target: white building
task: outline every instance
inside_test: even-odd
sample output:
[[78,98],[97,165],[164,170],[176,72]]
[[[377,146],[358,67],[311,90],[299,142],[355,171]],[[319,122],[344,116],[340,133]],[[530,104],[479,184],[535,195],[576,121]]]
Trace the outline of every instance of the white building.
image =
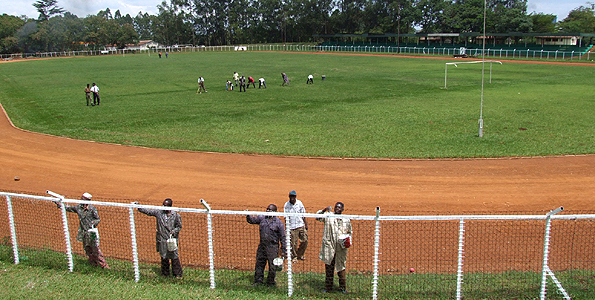
[[128,45],[127,44],[126,49],[133,50],[145,50],[151,48],[155,48],[160,47],[162,46],[158,43],[152,40],[141,40],[143,41],[139,41],[139,43],[134,45]]

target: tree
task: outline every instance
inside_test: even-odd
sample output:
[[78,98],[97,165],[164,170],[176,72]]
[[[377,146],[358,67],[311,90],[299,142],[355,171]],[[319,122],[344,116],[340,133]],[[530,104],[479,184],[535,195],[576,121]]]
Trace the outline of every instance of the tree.
[[448,3],[444,0],[418,0],[416,7],[419,11],[419,17],[415,22],[418,26],[422,28],[421,32],[427,33],[431,33],[440,32],[442,28],[444,28],[446,20],[445,19],[445,10]]
[[18,38],[16,34],[19,29],[27,22],[23,19],[18,17],[12,16],[3,13],[0,17],[0,53],[9,53],[18,52]]
[[64,9],[57,6],[57,0],[39,0],[32,4],[32,5],[37,8],[37,10],[40,14],[38,18],[39,21],[45,21],[49,20],[51,16],[63,14],[65,11]]
[[556,15],[539,13],[537,14],[531,14],[530,17],[533,25],[532,30],[533,32],[544,33],[548,33],[555,32],[556,26],[556,19],[557,19]]
[[488,3],[488,21],[487,19],[488,26],[487,31],[496,33],[519,32],[527,32],[531,31],[531,25],[532,27],[531,18],[526,14],[527,6],[527,0],[490,0]]
[[564,32],[583,33],[595,33],[595,16],[593,8],[591,7],[580,6],[580,7],[573,9],[569,14],[560,24],[560,31]]

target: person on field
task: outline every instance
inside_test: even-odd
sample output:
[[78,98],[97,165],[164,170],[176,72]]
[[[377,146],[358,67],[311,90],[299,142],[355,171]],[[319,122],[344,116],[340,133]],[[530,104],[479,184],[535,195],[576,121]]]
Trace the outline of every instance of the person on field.
[[[305,217],[289,217],[290,240],[291,246],[291,254],[292,262],[296,263],[299,260],[306,260],[304,255],[308,244],[308,237],[307,233],[308,227],[307,222]],[[305,207],[301,201],[296,198],[297,195],[294,189],[289,194],[289,201],[286,202],[284,206],[284,212],[289,213],[306,213]]]
[[289,80],[286,74],[287,73],[281,73],[283,81],[282,86],[289,85]]
[[100,105],[100,103],[99,88],[94,82],[90,90],[93,94],[93,106],[98,105]]
[[239,85],[240,89],[239,92],[242,92],[242,88],[243,89],[245,93],[246,91],[246,80],[244,76],[241,76],[239,79]]
[[[269,265],[269,270],[266,284],[272,287],[276,286],[276,271],[273,265],[273,260],[279,256],[279,251],[280,245],[282,250],[282,256],[286,257],[286,249],[285,245],[286,241],[285,228],[283,223],[277,216],[263,216],[265,215],[254,216],[246,215],[247,222],[251,224],[258,224],[260,228],[260,242],[257,249],[256,258],[254,280],[254,286],[262,285],[264,280],[264,270],[267,264]],[[267,206],[266,212],[277,212],[277,205],[271,204]]]
[[91,97],[91,93],[90,84],[87,84],[86,89],[85,87],[85,91],[87,106],[88,106],[93,103],[90,102],[92,102]]
[[313,84],[313,77],[314,79],[313,75],[309,74],[311,75],[308,75],[306,84],[307,83],[308,84]]
[[233,87],[234,87],[232,82],[229,80],[227,80],[226,85],[226,91],[233,91]]
[[[138,208],[138,211],[149,216],[152,216],[156,218],[156,249],[159,253],[161,258],[161,274],[166,277],[170,275],[170,259],[171,261],[171,272],[175,278],[179,278],[183,276],[183,272],[177,248],[177,242],[182,226],[181,216],[177,212],[169,210],[154,209]],[[163,201],[163,207],[171,207],[173,203],[172,199],[168,198]],[[172,249],[168,242],[170,238],[176,239],[175,244],[175,249]]]
[[248,79],[248,89],[251,83],[252,84],[254,89],[255,87],[255,79],[254,81],[253,77],[249,76]]
[[[100,221],[100,220],[97,210],[93,205],[86,203],[82,203],[77,205],[65,205],[65,210],[68,212],[77,213],[79,220],[79,227],[76,240],[83,243],[83,247],[88,258],[89,263],[94,266],[98,266],[104,269],[109,269],[108,263],[106,262],[102,253],[99,247],[99,236],[96,228]],[[92,195],[88,193],[84,193],[81,197],[81,200],[86,200],[90,201],[92,199]],[[56,202],[59,209],[63,204],[60,202]]]
[[259,78],[259,90],[263,85],[266,90],[267,87],[266,86],[265,79],[263,78]]
[[239,74],[236,72],[234,72],[233,75],[233,79],[235,82],[236,87],[238,84],[239,78]]
[[[348,249],[351,245],[351,241],[352,227],[349,219],[345,218],[340,218],[329,217],[325,218],[318,218],[315,220],[325,222],[321,248],[319,258],[325,263],[325,288],[324,292],[329,292],[333,290],[334,282],[334,273],[336,270],[339,280],[339,290],[344,293],[347,293],[346,284],[346,267],[347,253]],[[334,212],[330,206],[318,211],[317,214],[328,214],[341,215],[344,210],[344,204],[341,202],[337,202],[334,207]]]
[[204,90],[205,94],[207,92],[205,88],[204,82],[204,78],[203,77],[199,77],[198,79],[198,83],[199,87],[197,91],[197,94],[201,94]]

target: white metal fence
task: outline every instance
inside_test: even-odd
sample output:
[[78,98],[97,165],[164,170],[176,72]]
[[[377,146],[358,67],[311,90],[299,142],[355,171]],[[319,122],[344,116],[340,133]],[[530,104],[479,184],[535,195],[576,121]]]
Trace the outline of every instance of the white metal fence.
[[[281,51],[304,52],[320,51],[329,52],[352,52],[363,53],[427,55],[450,56],[461,54],[461,48],[444,47],[410,46],[402,47],[392,46],[342,45],[330,46],[307,44],[260,44],[258,45],[201,46],[190,46],[178,47],[172,46],[138,50],[128,49],[99,50],[69,51],[34,53],[2,54],[0,58],[4,59],[23,58],[39,58],[81,56],[112,55],[141,54],[155,55],[159,52],[192,52],[215,51]],[[485,50],[485,57],[498,58],[537,59],[590,61],[595,58],[590,51],[585,53],[574,51],[553,51],[529,49],[513,49],[493,47],[483,50],[479,48],[466,48],[464,53],[470,56],[481,57]]]
[[[414,295],[423,296],[439,295],[457,299],[470,298],[495,288],[506,289],[521,285],[532,291],[531,298],[560,298],[569,299],[583,290],[592,291],[595,287],[595,214],[564,214],[561,207],[543,215],[481,215],[381,216],[377,207],[374,215],[341,215],[352,221],[354,246],[350,248],[347,263],[348,288],[353,297],[398,298]],[[292,265],[291,256],[286,262],[286,272],[278,276],[279,287],[287,290],[287,295],[311,295],[321,290],[324,285],[324,268],[317,255],[322,235],[322,225],[313,219],[338,217],[310,213],[301,215],[255,211],[213,210],[201,199],[205,209],[173,207],[167,208],[181,213],[184,225],[180,237],[180,254],[184,267],[208,270],[208,282],[211,289],[250,284],[250,274],[254,264],[253,254],[258,243],[258,227],[246,223],[245,215],[301,216],[310,219],[308,232],[310,243],[305,260]],[[64,198],[56,194],[52,197],[0,192],[7,214],[0,214],[0,236],[3,242],[0,246],[12,249],[12,260],[18,265],[27,251],[46,250],[65,255],[68,271],[76,271],[73,256],[84,254],[79,243],[71,243],[72,233],[78,228],[78,218],[62,209],[56,209],[55,200],[75,205],[87,201]],[[101,249],[108,260],[130,262],[127,268],[137,282],[146,271],[139,263],[155,264],[157,255],[154,246],[154,220],[135,213],[137,208],[165,209],[161,206],[139,205],[132,203],[91,201],[98,208],[100,217]],[[557,293],[548,293],[548,289],[556,289]],[[288,254],[291,245],[287,239]],[[500,281],[505,277],[507,284]]]

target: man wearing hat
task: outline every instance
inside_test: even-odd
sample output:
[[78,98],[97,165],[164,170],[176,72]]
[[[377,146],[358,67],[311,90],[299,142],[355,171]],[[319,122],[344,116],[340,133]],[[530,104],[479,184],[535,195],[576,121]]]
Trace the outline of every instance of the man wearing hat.
[[[286,256],[286,241],[285,228],[283,223],[278,217],[261,215],[255,216],[246,215],[247,222],[251,224],[259,224],[260,230],[260,242],[257,249],[254,280],[254,286],[263,284],[265,267],[268,262],[269,268],[267,279],[267,285],[272,287],[276,286],[275,278],[276,276],[276,271],[272,261],[279,256],[279,245],[281,245],[282,252],[282,256]],[[277,206],[271,203],[266,210],[268,212],[277,212]]]
[[[96,228],[100,220],[96,209],[92,204],[82,203],[77,205],[65,205],[65,211],[70,212],[77,213],[79,220],[79,227],[77,237],[77,241],[82,242],[85,251],[88,258],[89,263],[94,266],[99,266],[105,269],[109,269],[109,267],[103,256],[102,252],[99,248],[99,236],[95,228]],[[86,200],[90,201],[92,199],[92,195],[86,192],[82,195],[81,200]],[[58,208],[61,208],[61,202],[56,202]],[[95,230],[88,231],[91,229],[95,229]]]
[[[291,254],[292,262],[296,263],[299,260],[306,260],[304,255],[308,245],[307,224],[305,217],[289,217],[290,240],[291,244]],[[289,201],[285,203],[284,210],[285,213],[306,213],[305,207],[301,201],[297,199],[297,195],[295,190],[292,190],[289,194]]]
[[[153,209],[139,208],[138,211],[144,214],[151,216],[156,217],[157,226],[156,237],[156,249],[159,253],[161,258],[161,271],[163,276],[170,276],[170,259],[171,261],[171,272],[175,278],[181,278],[183,274],[183,270],[180,261],[176,242],[176,250],[170,250],[167,243],[168,239],[173,238],[178,239],[182,226],[181,216],[177,212],[169,210]],[[168,198],[163,201],[163,206],[167,207],[171,207],[173,203],[172,199]]]

